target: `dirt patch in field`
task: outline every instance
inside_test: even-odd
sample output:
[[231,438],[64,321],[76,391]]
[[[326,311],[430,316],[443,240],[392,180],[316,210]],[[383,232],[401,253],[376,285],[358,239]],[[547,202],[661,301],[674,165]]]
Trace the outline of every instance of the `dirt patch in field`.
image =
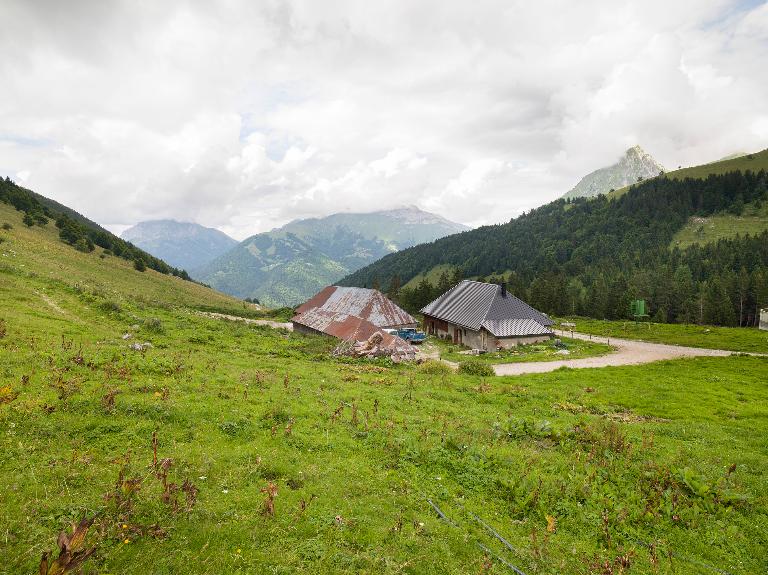
[[67,316],[70,315],[64,310],[53,300],[46,294],[41,292],[36,292],[46,304],[59,314]]
[[672,420],[652,416],[640,415],[633,412],[627,409],[622,409],[619,411],[605,411],[598,407],[579,404],[569,402],[555,403],[552,408],[573,413],[585,413],[605,418],[609,420],[624,423],[664,422],[668,422]]

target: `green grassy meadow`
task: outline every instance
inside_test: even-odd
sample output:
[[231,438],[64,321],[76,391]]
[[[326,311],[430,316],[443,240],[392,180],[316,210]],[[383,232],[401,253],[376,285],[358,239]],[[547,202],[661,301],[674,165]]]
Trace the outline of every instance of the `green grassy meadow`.
[[667,173],[667,176],[674,179],[683,179],[687,178],[700,179],[704,179],[711,174],[723,174],[734,171],[750,171],[755,172],[768,169],[768,149],[757,152],[741,155],[734,158],[725,159],[705,164],[674,170]]
[[756,206],[752,204],[746,206],[742,214],[737,216],[729,213],[714,215],[706,218],[700,217],[692,217],[683,228],[676,233],[670,246],[683,249],[693,244],[705,244],[725,238],[730,238],[739,235],[757,235],[768,229],[768,205]]
[[[564,347],[556,347],[553,341],[535,344],[521,345],[511,349],[491,352],[475,356],[460,353],[468,348],[431,336],[428,341],[439,349],[441,359],[457,362],[465,361],[471,358],[491,364],[550,361],[579,359],[604,355],[611,352],[613,348],[605,344],[569,338],[557,338]],[[562,349],[568,350],[568,354],[557,353]]]
[[445,273],[450,277],[454,270],[454,267],[448,264],[440,264],[432,268],[425,274],[419,273],[402,286],[404,288],[411,289],[415,289],[425,277],[430,284],[437,285],[442,274]]
[[[620,368],[570,370],[507,379],[431,373],[425,368],[329,358],[332,340],[199,316],[206,305],[236,312],[242,303],[199,286],[157,274],[135,272],[120,260],[79,253],[58,242],[50,229],[24,228],[15,212],[2,212],[14,229],[0,232],[0,388],[0,574],[37,573],[42,552],[55,549],[57,534],[84,516],[95,518],[85,545],[96,549],[83,566],[84,574],[389,573],[512,573],[506,562],[527,574],[638,573],[762,573],[768,568],[768,359],[754,357],[702,358]],[[151,343],[140,352],[128,346]],[[440,519],[432,504],[451,521]]]
[[[555,328],[600,336],[633,339],[651,342],[714,349],[720,349],[738,352],[761,353],[768,354],[768,332],[752,328],[742,328],[686,324],[665,324],[649,322],[636,322],[629,320],[599,320],[580,317],[560,318]],[[561,327],[562,322],[575,323],[575,327]]]

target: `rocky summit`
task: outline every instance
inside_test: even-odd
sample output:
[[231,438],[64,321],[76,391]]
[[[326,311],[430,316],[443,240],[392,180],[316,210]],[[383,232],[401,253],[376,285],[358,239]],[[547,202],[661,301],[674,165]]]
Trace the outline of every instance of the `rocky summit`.
[[610,166],[599,169],[583,177],[578,184],[563,196],[564,198],[587,197],[592,197],[625,187],[630,184],[637,182],[639,177],[643,179],[659,175],[665,168],[638,145],[628,149],[618,162]]

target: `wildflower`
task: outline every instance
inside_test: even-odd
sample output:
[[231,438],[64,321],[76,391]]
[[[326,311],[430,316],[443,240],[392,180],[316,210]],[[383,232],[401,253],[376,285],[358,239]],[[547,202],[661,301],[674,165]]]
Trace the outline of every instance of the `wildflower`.
[[130,544],[131,542],[131,540],[129,539],[125,539],[124,542],[124,544]]

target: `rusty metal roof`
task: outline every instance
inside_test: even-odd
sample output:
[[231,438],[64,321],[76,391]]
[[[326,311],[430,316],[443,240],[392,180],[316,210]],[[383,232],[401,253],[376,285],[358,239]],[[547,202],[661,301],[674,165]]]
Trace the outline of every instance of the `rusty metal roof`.
[[417,320],[398,306],[377,290],[353,287],[327,286],[305,303],[298,307],[296,311],[297,315],[303,315],[311,310],[320,310],[334,314],[355,316],[369,322],[379,328],[417,325]]
[[371,337],[375,332],[380,332],[383,337],[382,346],[403,351],[412,347],[406,341],[399,337],[388,334],[372,323],[358,316],[315,308],[294,316],[291,321],[342,340],[351,342],[364,341]]

